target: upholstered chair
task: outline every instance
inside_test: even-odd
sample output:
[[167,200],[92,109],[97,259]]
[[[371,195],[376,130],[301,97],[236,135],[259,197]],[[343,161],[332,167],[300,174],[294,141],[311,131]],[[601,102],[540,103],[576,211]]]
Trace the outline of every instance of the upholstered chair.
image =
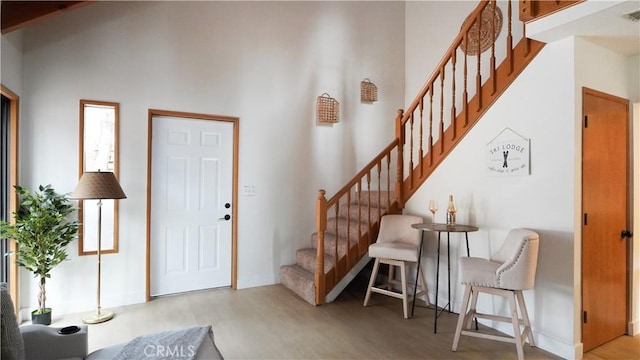
[[[523,344],[528,338],[530,346],[535,346],[533,335],[522,291],[534,287],[539,245],[539,237],[536,232],[525,229],[513,229],[508,234],[501,247],[489,260],[480,258],[470,257],[460,259],[460,271],[461,281],[465,288],[454,338],[452,350],[456,352],[461,335],[471,336],[513,343],[516,345],[518,359],[524,359]],[[511,317],[507,317],[481,313],[476,310],[477,301],[479,293],[485,293],[505,297],[509,305]],[[514,337],[492,335],[470,330],[473,318],[508,322],[512,324]]]
[[[367,306],[372,292],[402,299],[405,320],[409,318],[408,305],[409,292],[406,272],[408,264],[417,264],[419,260],[422,234],[421,230],[412,228],[411,224],[422,223],[423,219],[419,216],[403,215],[386,215],[381,218],[379,233],[376,242],[368,247],[368,255],[375,259],[363,306]],[[416,279],[418,283],[415,298],[422,296],[426,304],[429,305],[426,282],[422,268],[420,268]],[[380,264],[389,264],[388,281],[384,284],[375,286]],[[395,271],[396,267],[400,269],[400,283],[395,278]],[[396,285],[400,285],[400,293],[393,291]]]

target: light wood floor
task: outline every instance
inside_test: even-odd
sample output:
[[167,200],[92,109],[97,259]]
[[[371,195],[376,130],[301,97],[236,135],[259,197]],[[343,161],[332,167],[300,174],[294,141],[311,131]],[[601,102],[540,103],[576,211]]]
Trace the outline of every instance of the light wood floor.
[[621,336],[607,343],[584,354],[583,359],[588,360],[635,360],[640,359],[640,335],[634,336]]
[[[181,327],[205,324],[212,324],[216,344],[226,359],[515,359],[516,353],[514,345],[462,336],[457,353],[452,352],[451,347],[457,315],[445,313],[438,319],[439,334],[433,334],[433,310],[417,306],[413,319],[402,319],[402,306],[400,300],[374,294],[368,307],[362,307],[365,285],[356,283],[343,292],[334,303],[316,307],[309,305],[281,285],[276,285],[240,290],[219,289],[159,298],[147,303],[114,308],[115,318],[108,322],[89,326],[89,351],[128,341],[138,335]],[[525,345],[525,358],[530,359],[560,359],[545,351]],[[54,319],[53,326],[81,324],[82,313]],[[595,360],[614,358],[597,356],[588,359]]]

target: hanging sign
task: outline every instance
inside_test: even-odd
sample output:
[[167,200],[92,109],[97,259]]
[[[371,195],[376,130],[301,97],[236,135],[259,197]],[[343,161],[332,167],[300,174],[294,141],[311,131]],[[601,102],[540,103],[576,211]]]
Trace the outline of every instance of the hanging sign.
[[[529,139],[523,137],[509,128],[505,128],[486,145],[487,169],[490,174],[501,176],[525,176],[530,174],[530,168],[529,164],[530,154],[530,143]],[[508,137],[503,135],[507,129],[513,134],[518,135]]]

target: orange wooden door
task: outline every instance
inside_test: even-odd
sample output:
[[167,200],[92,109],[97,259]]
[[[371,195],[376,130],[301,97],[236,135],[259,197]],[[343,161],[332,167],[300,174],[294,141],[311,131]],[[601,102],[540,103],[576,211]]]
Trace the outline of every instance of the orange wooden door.
[[583,92],[583,119],[582,180],[583,184],[582,193],[583,214],[582,235],[582,306],[583,312],[582,339],[584,352],[626,333],[627,316],[627,240],[621,236],[621,232],[627,228],[629,198],[628,189],[628,169],[629,101],[585,88]]

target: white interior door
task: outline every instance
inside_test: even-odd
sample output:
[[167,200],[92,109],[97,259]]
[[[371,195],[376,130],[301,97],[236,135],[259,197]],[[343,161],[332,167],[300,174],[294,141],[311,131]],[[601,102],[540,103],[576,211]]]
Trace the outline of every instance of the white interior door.
[[232,232],[231,213],[233,166],[233,123],[229,122],[162,116],[153,116],[151,186],[150,295],[156,296],[231,285]]

